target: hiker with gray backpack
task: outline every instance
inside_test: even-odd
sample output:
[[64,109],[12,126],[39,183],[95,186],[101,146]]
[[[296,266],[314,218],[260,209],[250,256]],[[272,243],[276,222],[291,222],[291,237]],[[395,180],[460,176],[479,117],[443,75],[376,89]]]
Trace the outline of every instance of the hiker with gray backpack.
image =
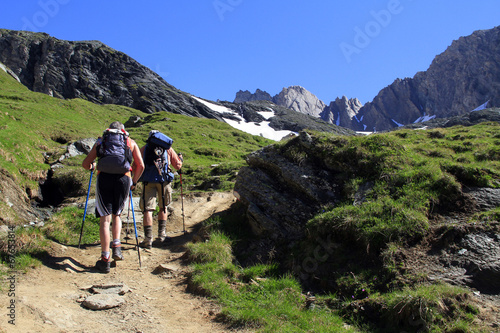
[[[172,200],[172,188],[171,184],[174,178],[171,167],[180,170],[183,162],[182,158],[182,154],[177,155],[172,146],[173,140],[159,131],[154,130],[149,133],[146,145],[141,148],[141,152],[144,161],[145,169],[140,179],[143,184],[143,192],[140,199],[140,207],[143,213],[143,224],[145,237],[140,246],[147,249],[151,249],[153,245],[160,247],[171,241],[166,232],[166,227],[168,215],[167,208],[170,204]],[[159,205],[158,222],[158,235],[153,243],[153,213],[157,206],[157,200]]]
[[[96,215],[100,220],[101,258],[96,262],[95,269],[105,273],[110,273],[111,258],[117,261],[123,259],[120,237],[122,225],[120,215],[123,210],[130,191],[134,189],[144,169],[144,165],[140,149],[134,140],[130,139],[129,134],[125,130],[124,125],[119,122],[113,122],[98,139],[87,156],[82,163],[83,168],[93,171],[97,169],[96,200]],[[110,222],[112,226],[112,242],[110,238]],[[110,247],[113,252],[110,256]],[[97,164],[93,161],[97,158]]]

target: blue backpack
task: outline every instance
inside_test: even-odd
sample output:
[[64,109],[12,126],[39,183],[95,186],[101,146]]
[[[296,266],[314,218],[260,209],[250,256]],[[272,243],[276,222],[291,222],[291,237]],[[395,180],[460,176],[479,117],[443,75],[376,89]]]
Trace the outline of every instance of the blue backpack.
[[145,166],[145,170],[141,176],[140,181],[147,183],[149,182],[154,183],[170,183],[174,178],[174,173],[170,170],[168,156],[167,152],[173,144],[173,140],[159,131],[153,131],[150,135],[146,143],[146,146],[143,158]]

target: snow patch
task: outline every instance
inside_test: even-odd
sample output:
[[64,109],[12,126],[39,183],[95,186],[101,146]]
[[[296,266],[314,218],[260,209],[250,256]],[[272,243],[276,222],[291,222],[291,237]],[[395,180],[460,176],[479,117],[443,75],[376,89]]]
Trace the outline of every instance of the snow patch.
[[[284,137],[291,134],[298,134],[292,131],[284,130],[278,131],[269,126],[270,122],[266,121],[260,123],[250,122],[246,122],[238,113],[231,109],[220,105],[215,104],[193,96],[191,97],[216,112],[223,113],[229,113],[235,116],[239,119],[238,121],[222,117],[224,121],[234,128],[250,134],[264,137],[276,141],[280,141]],[[266,108],[269,110],[264,110],[257,112],[267,120],[275,115],[274,110],[270,108]]]
[[479,111],[487,108],[487,104],[489,103],[489,99],[487,102],[479,106],[470,112],[476,111]]
[[431,115],[433,116],[426,115],[424,112],[424,116],[418,118],[412,123],[418,123],[423,122],[436,118],[436,115]]
[[235,128],[250,134],[255,135],[261,136],[272,140],[279,141],[284,137],[294,132],[286,130],[281,130],[279,131],[275,130],[269,126],[269,122],[264,122],[258,123],[241,121],[237,121],[229,119],[224,118],[225,122]]
[[395,123],[398,127],[400,127],[405,126],[403,124],[399,123],[393,119],[390,120]]
[[212,110],[221,113],[227,112],[231,113],[235,113],[234,112],[232,109],[206,101],[202,99],[192,96],[190,96],[194,99],[203,104]]

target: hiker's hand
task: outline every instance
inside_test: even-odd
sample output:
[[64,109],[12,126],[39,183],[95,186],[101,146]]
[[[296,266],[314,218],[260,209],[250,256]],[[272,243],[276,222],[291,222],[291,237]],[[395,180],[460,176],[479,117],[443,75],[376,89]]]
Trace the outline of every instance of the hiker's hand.
[[90,169],[88,170],[93,171],[96,169],[96,165],[95,162],[92,162],[90,165]]
[[137,184],[136,183],[132,183],[131,187],[129,188],[132,190],[134,190]]
[[183,157],[182,153],[179,153],[178,156],[181,161],[182,163],[183,161]]

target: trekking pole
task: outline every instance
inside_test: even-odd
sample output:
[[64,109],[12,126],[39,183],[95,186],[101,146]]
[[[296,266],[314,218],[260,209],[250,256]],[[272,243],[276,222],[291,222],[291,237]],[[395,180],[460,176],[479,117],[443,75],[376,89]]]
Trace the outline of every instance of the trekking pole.
[[142,267],[139,245],[138,240],[137,228],[136,223],[134,210],[132,194],[132,190],[130,190],[130,203],[132,211],[134,227],[135,231],[136,244],[137,248],[138,256],[140,267]]
[[178,173],[179,173],[180,178],[181,196],[181,205],[182,209],[183,225],[183,231],[184,235],[186,233],[185,226],[185,216],[184,212],[183,195],[182,177],[182,170],[180,169]]
[[82,223],[80,235],[78,245],[79,250],[80,248],[84,224],[85,219],[86,215],[88,201],[90,192],[91,184],[92,180],[93,170],[93,168],[90,173],[90,177],[88,189],[85,205],[84,213]]
[[130,218],[129,220],[130,212],[130,207],[131,203],[129,199],[128,211],[127,216],[127,221],[126,236],[123,238],[128,241],[128,240],[132,239],[129,237],[130,229],[129,231],[129,226]]

